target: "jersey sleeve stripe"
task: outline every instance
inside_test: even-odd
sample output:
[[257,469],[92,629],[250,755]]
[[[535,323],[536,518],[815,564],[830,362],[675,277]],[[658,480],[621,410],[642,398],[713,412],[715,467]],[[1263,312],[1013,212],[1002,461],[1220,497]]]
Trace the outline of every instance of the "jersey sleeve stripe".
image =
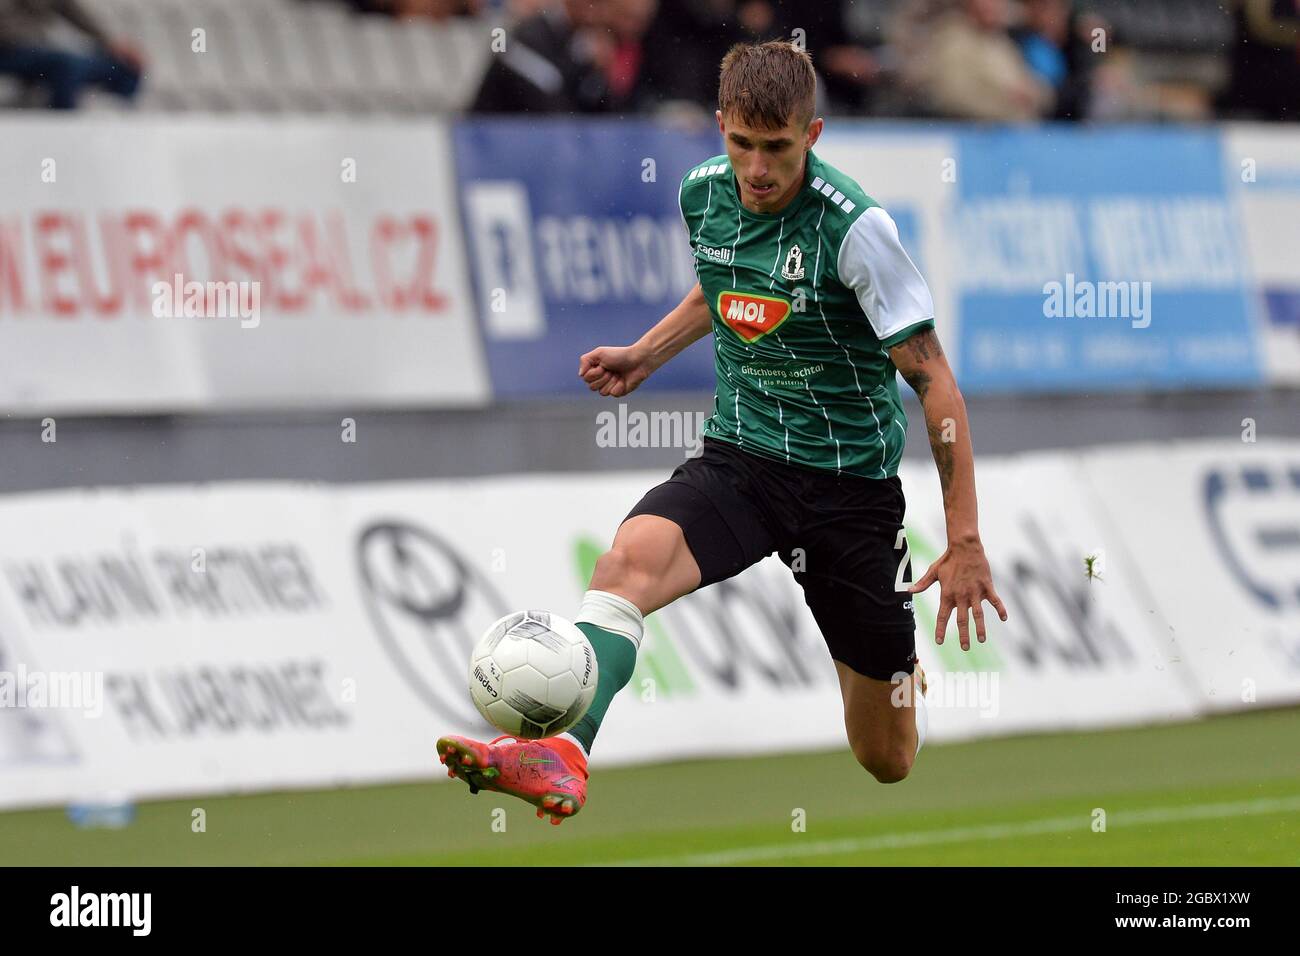
[[881,345],[886,348],[892,348],[914,335],[928,328],[932,330],[935,326],[935,319],[931,317],[916,322],[881,340]]

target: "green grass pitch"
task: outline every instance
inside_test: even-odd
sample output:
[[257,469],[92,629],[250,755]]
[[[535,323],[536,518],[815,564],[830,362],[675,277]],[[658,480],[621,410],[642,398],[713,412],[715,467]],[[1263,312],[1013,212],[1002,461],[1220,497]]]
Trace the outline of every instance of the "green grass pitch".
[[[596,772],[583,813],[557,828],[536,819],[528,805],[487,792],[472,797],[459,781],[143,803],[133,824],[122,830],[76,830],[61,809],[0,813],[0,863],[46,865],[326,864],[491,865],[639,863],[769,865],[1300,865],[1300,708],[1215,718],[1194,723],[1080,734],[1053,734],[927,747],[907,782],[878,785],[843,751],[676,763]],[[207,832],[191,832],[191,811],[205,809]],[[1106,812],[1106,832],[1093,831],[1094,811]],[[505,832],[494,831],[495,809],[504,809]],[[794,829],[799,809],[806,827]]]

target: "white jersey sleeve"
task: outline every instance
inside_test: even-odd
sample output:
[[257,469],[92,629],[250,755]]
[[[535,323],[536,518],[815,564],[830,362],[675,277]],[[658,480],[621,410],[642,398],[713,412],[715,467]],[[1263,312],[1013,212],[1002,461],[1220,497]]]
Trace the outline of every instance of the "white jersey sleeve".
[[854,292],[877,337],[887,348],[908,337],[914,327],[934,322],[934,308],[931,294],[925,281],[901,245],[896,224],[883,208],[873,206],[862,213],[849,229],[841,245],[837,264],[840,281]]

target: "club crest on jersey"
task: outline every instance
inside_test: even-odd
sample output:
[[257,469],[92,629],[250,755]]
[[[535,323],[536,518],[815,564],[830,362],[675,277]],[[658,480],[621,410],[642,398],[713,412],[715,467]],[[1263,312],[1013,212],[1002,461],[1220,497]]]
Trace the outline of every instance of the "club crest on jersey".
[[790,248],[781,271],[782,277],[793,282],[805,278],[805,270],[803,266],[803,254],[797,243]]
[[775,330],[790,316],[791,303],[784,299],[734,290],[725,290],[719,293],[717,312],[722,319],[743,341],[752,342]]

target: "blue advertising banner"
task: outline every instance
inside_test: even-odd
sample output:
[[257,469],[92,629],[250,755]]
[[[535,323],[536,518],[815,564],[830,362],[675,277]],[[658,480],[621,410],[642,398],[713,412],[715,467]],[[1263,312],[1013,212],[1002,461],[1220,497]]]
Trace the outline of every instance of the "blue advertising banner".
[[1243,216],[1246,238],[1245,244],[1262,315],[1261,348],[1265,357],[1265,375],[1271,384],[1300,386],[1300,133],[1284,124],[1242,124],[1229,126],[1224,133],[1225,172]]
[[953,133],[958,143],[957,200],[950,211],[950,236],[959,321],[958,349],[961,384],[968,391],[1253,386],[1263,381],[1241,222],[1225,181],[1220,137],[1218,132],[1122,128],[1097,131],[1048,126],[1031,130],[963,130]]
[[[678,201],[680,179],[691,167],[723,149],[716,129],[688,133],[647,122],[619,120],[545,121],[507,119],[463,121],[455,125],[454,140],[464,226],[467,234],[486,356],[496,395],[501,398],[587,393],[577,374],[580,355],[596,346],[631,344],[678,303],[696,280]],[[660,369],[642,388],[646,390],[711,389],[714,381],[712,345],[706,338]]]
[[[1258,296],[1237,193],[1226,179],[1222,131],[1130,127],[1096,130],[1059,126],[1018,129],[835,121],[829,123],[818,154],[852,176],[896,218],[903,241],[935,293],[939,329],[967,392],[1256,386],[1264,381]],[[455,157],[479,319],[495,394],[502,399],[586,394],[576,374],[580,354],[599,345],[629,345],[678,303],[695,279],[676,199],[683,172],[723,148],[713,128],[689,132],[640,120],[462,120],[454,129]],[[643,386],[646,390],[713,389],[713,353],[706,339],[663,367]]]

